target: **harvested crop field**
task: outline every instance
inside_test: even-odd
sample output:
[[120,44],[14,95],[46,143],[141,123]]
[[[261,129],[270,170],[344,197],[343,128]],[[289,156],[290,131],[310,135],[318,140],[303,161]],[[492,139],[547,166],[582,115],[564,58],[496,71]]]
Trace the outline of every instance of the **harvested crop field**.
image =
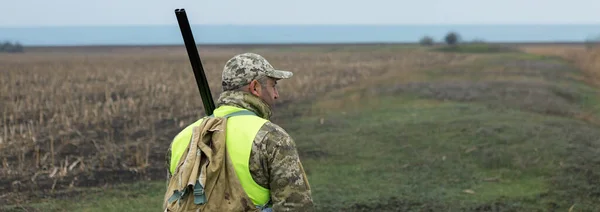
[[[220,94],[220,74],[224,64],[233,55],[244,52],[255,52],[264,56],[277,68],[294,71],[294,78],[278,83],[281,98],[272,121],[281,125],[295,138],[312,186],[317,207],[322,211],[436,211],[440,210],[495,211],[563,211],[573,206],[577,212],[599,209],[595,202],[600,196],[600,164],[596,156],[600,148],[598,125],[600,92],[589,79],[592,72],[571,60],[514,51],[488,53],[440,52],[426,48],[404,45],[333,45],[321,46],[199,46],[200,53],[214,99]],[[160,207],[166,170],[164,157],[170,141],[177,132],[203,115],[202,104],[185,49],[181,47],[95,47],[35,48],[23,54],[0,54],[1,127],[0,146],[0,204],[16,206],[8,210],[20,210],[21,206],[36,210],[31,204],[45,202],[58,211],[93,207],[86,205],[63,207],[59,203],[76,197],[96,199],[111,204],[106,195],[117,198],[124,194],[118,186],[149,183],[156,186],[144,187],[152,197],[126,194],[140,205]],[[79,195],[98,188],[110,188],[115,190],[88,192],[96,196]],[[103,210],[124,210],[117,207]]]

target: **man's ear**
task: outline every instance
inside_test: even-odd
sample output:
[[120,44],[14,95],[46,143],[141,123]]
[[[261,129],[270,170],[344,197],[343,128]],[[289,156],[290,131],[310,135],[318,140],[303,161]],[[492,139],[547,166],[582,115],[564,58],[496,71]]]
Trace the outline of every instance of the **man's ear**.
[[252,80],[248,86],[249,92],[257,96],[260,96],[261,92],[261,87],[260,83],[256,80]]

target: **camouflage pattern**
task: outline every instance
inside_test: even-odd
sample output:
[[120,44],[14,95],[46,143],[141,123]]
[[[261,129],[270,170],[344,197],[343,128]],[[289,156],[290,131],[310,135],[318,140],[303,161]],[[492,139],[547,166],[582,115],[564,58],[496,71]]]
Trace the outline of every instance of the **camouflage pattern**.
[[260,117],[268,120],[272,116],[272,112],[270,106],[261,99],[247,92],[237,91],[225,91],[220,94],[219,98],[216,103],[217,107],[224,105],[234,106],[246,109],[252,111]]
[[272,209],[275,211],[313,211],[313,204],[310,186],[301,162],[297,152],[294,140],[279,126],[268,121],[259,131],[255,138],[250,157],[249,167],[251,175],[256,183],[266,188],[270,188],[271,193]]
[[[294,140],[291,137],[283,128],[271,122],[267,122],[261,128],[255,138],[250,155],[249,166],[250,172],[252,177],[257,184],[270,189],[271,193],[272,209],[275,211],[313,211],[314,207],[309,183],[298,154]],[[216,104],[217,106],[228,105],[248,109],[263,118],[268,119],[271,117],[271,108],[259,98],[252,95],[246,92],[238,91],[225,91],[220,96]],[[170,157],[170,149],[167,155],[167,160],[166,167],[168,171]]]
[[253,80],[262,78],[266,76],[278,79],[286,79],[292,77],[293,73],[289,71],[277,70],[262,56],[254,53],[244,53],[235,56],[226,62],[225,66],[222,73],[222,87],[223,91],[234,90],[248,84]]

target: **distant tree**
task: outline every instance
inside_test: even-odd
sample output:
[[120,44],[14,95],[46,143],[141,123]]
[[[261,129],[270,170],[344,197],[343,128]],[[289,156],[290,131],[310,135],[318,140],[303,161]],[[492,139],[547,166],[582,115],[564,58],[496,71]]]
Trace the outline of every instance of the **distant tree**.
[[10,42],[7,41],[3,42],[0,46],[0,52],[8,52],[6,51],[10,48],[11,44]]
[[445,40],[448,45],[455,45],[457,44],[459,40],[459,36],[458,33],[454,32],[450,32],[445,36]]
[[8,41],[6,41],[1,44],[0,45],[0,52],[17,53],[24,52],[24,48],[23,47],[19,42],[15,42],[14,44]]
[[419,43],[424,46],[430,46],[434,44],[434,39],[432,37],[428,36],[425,36],[420,39]]

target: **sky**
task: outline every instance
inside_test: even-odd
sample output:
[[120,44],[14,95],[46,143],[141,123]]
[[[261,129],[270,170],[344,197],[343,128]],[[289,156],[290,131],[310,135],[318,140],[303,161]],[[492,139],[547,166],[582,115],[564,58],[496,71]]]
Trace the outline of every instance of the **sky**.
[[185,8],[191,24],[213,24],[248,25],[273,24],[277,25],[294,24],[600,24],[600,0],[420,0],[309,0],[293,1],[271,0],[112,0],[0,0],[2,7],[0,14],[0,27],[80,26],[133,25],[172,25],[177,23],[173,10],[177,8]]

